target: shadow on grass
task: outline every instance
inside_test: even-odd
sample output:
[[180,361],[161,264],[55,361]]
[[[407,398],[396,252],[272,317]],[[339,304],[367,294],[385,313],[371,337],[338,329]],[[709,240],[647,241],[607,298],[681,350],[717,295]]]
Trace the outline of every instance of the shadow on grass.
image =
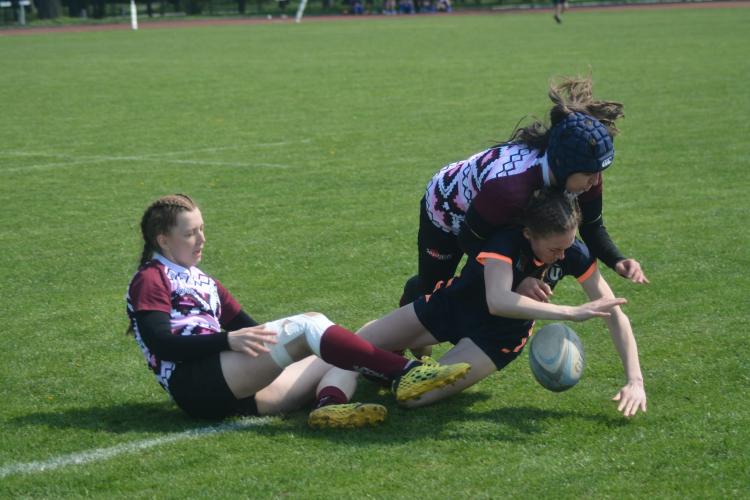
[[[358,429],[306,430],[307,436],[336,442],[340,441],[352,445],[359,443],[377,442],[381,444],[404,444],[411,440],[425,438],[435,441],[452,441],[456,439],[475,439],[486,441],[523,442],[556,427],[570,425],[557,422],[582,420],[595,425],[607,428],[616,428],[628,424],[622,417],[581,411],[552,410],[528,406],[495,407],[484,410],[475,408],[476,403],[497,398],[485,393],[473,392],[459,394],[444,402],[422,408],[408,409],[388,404],[389,415],[385,423],[377,427]],[[299,425],[304,427],[305,419],[295,415]]]
[[[353,436],[356,431],[356,443],[402,444],[409,440],[424,438],[452,440],[457,436],[497,441],[523,441],[550,428],[556,420],[581,419],[611,428],[625,425],[625,419],[580,411],[561,411],[530,407],[498,407],[480,411],[473,407],[476,403],[490,399],[490,395],[479,392],[459,394],[445,402],[419,409],[404,409],[389,401],[380,401],[389,408],[389,416],[385,423],[377,427],[354,429],[313,430],[306,426],[307,408],[270,421],[268,425],[253,426],[236,430],[263,436],[286,435],[290,432],[300,433],[309,438],[353,444]],[[64,429],[78,429],[116,434],[133,432],[170,433],[221,425],[221,421],[191,419],[169,401],[159,402],[133,402],[101,407],[75,408],[52,412],[38,412],[9,419],[7,427],[38,427]]]
[[[110,406],[98,407],[74,408],[51,412],[37,412],[22,416],[15,417],[8,422],[8,426],[36,426],[65,429],[71,428],[113,433],[142,432],[174,432],[194,428],[197,421],[185,415],[170,401],[162,402],[124,403]],[[203,421],[204,425],[211,422]]]

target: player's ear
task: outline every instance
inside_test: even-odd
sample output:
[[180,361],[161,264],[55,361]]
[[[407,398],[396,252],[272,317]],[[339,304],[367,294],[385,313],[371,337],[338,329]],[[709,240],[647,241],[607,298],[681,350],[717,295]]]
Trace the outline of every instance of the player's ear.
[[523,236],[528,240],[531,240],[532,238],[532,234],[528,227],[524,227],[522,231],[523,232]]
[[159,247],[159,251],[161,252],[163,248],[167,247],[167,235],[163,234],[159,234],[156,236],[156,240]]

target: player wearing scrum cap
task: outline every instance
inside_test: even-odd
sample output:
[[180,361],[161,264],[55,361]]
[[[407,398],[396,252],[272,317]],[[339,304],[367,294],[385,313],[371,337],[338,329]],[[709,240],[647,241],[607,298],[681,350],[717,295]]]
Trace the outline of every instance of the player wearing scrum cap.
[[[604,319],[624,370],[626,382],[612,398],[624,416],[631,417],[648,407],[635,337],[629,320],[620,307],[626,300],[616,297],[599,271],[595,260],[584,243],[575,238],[581,215],[576,200],[560,191],[548,188],[532,193],[519,226],[497,230],[481,245],[479,253],[467,260],[459,275],[438,287],[431,294],[418,296],[415,301],[365,325],[357,335],[383,349],[419,349],[445,342],[453,345],[439,361],[447,363],[465,362],[471,365],[470,373],[455,384],[431,391],[407,403],[407,407],[417,407],[437,402],[463,390],[504,368],[519,356],[528,341],[535,319],[581,321],[599,317]],[[551,289],[566,276],[575,277],[590,301],[576,306],[541,302],[516,293],[518,284],[525,276],[541,280]],[[321,381],[319,395],[335,394],[337,386],[349,389],[356,382],[357,374],[333,368]],[[309,420],[311,426],[325,425],[339,417],[334,408],[322,406],[310,413]]]
[[[611,239],[604,225],[602,215],[603,171],[613,164],[614,158],[613,136],[618,132],[614,122],[623,115],[621,103],[593,99],[591,78],[575,79],[568,78],[550,87],[549,96],[554,104],[550,111],[550,127],[537,121],[528,126],[515,130],[509,141],[480,152],[465,160],[446,165],[430,181],[420,205],[420,222],[418,236],[418,274],[407,281],[400,305],[410,303],[419,295],[429,293],[437,283],[451,278],[464,253],[474,254],[484,241],[498,228],[516,224],[532,192],[543,187],[563,189],[578,198],[583,216],[579,231],[582,238],[594,255],[619,274],[637,283],[649,282],[637,260],[625,257]],[[542,281],[529,278],[519,288],[520,293],[545,302],[552,291]]]

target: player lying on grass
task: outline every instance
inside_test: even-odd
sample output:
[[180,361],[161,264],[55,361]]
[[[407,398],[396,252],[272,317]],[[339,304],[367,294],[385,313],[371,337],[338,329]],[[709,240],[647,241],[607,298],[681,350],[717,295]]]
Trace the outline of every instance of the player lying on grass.
[[[576,239],[576,230],[581,219],[576,200],[560,191],[546,190],[535,193],[525,211],[522,228],[501,230],[486,240],[477,256],[468,260],[458,277],[438,286],[432,294],[420,296],[413,302],[363,327],[357,334],[377,346],[387,350],[417,349],[447,341],[454,345],[440,360],[445,363],[470,363],[470,374],[452,386],[434,390],[404,404],[414,407],[433,403],[463,390],[506,366],[520,354],[530,336],[534,319],[582,321],[602,316],[606,323],[623,365],[627,381],[613,398],[624,416],[629,417],[646,408],[646,397],[636,344],[629,320],[619,306],[627,301],[615,297],[597,268],[596,261],[582,241]],[[337,383],[348,389],[357,374],[333,368],[322,380],[319,407],[310,414],[309,423],[316,427],[350,426],[359,424],[357,413],[341,411],[346,406],[328,407],[327,402],[345,403],[345,394],[336,391]],[[529,278],[552,289],[566,274],[575,277],[591,301],[579,306],[558,305],[532,299],[516,293],[516,287],[521,280]]]
[[[397,401],[411,400],[429,390],[454,382],[468,372],[469,366],[464,363],[447,366],[410,361],[402,356],[377,348],[318,313],[306,313],[258,325],[220,283],[197,268],[205,245],[204,226],[201,211],[188,196],[179,194],[159,198],[146,209],[141,222],[144,248],[139,269],[131,280],[126,298],[131,330],[157,380],[180,408],[191,416],[203,418],[221,418],[232,415],[274,414],[298,408],[313,399],[315,388],[321,377],[332,365],[349,370],[359,370],[391,384]],[[370,418],[379,418],[377,406],[370,414]],[[321,362],[315,363],[312,353],[331,365]]]
[[[648,282],[637,260],[624,257],[607,232],[602,219],[603,171],[613,163],[615,153],[612,138],[618,131],[614,122],[623,115],[623,105],[612,101],[594,100],[591,78],[568,78],[550,87],[549,96],[553,103],[549,113],[550,127],[538,121],[515,130],[509,141],[480,152],[465,160],[449,164],[433,176],[420,203],[420,218],[418,236],[418,274],[406,282],[400,305],[405,305],[423,294],[430,293],[438,281],[446,281],[453,277],[464,252],[473,257],[477,251],[498,228],[514,224],[534,191],[543,187],[552,187],[578,196],[582,212],[579,233],[592,254],[621,275],[637,283]],[[549,290],[532,280],[520,285],[519,293],[541,300],[548,298]]]

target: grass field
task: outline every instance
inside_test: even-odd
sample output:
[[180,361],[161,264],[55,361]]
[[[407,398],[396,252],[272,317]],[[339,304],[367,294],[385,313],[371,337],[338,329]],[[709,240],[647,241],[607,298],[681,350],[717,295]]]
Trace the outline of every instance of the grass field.
[[[549,13],[414,18],[123,32],[104,32],[0,38],[0,272],[0,497],[367,497],[728,498],[750,497],[749,235],[746,223],[750,178],[747,31],[750,8],[733,9],[572,12],[556,27]],[[641,261],[652,284],[638,287],[605,271],[616,293],[630,300],[626,308],[638,337],[650,411],[627,422],[609,400],[623,383],[623,372],[602,322],[574,325],[586,345],[588,366],[580,385],[562,395],[546,392],[532,380],[525,357],[453,400],[414,411],[402,410],[364,383],[357,396],[388,405],[390,419],[379,428],[340,432],[309,431],[304,410],[281,418],[245,419],[214,426],[185,418],[156,384],[126,328],[124,292],[139,258],[138,219],[151,199],[170,192],[190,192],[202,205],[209,237],[202,268],[220,278],[255,318],[266,320],[305,310],[320,310],[351,329],[394,308],[404,279],[414,273],[418,199],[430,175],[445,163],[463,158],[508,135],[521,116],[545,114],[548,77],[593,69],[597,95],[626,103],[615,165],[606,175],[605,213],[611,234],[624,251]],[[555,298],[563,304],[584,300],[575,283],[564,283]]]

